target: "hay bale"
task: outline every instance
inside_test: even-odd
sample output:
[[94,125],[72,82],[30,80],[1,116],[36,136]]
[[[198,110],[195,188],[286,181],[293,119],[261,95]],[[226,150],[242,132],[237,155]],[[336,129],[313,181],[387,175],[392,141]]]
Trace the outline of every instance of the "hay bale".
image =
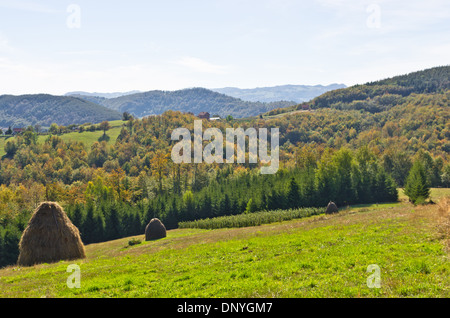
[[145,240],[147,241],[160,239],[166,237],[166,229],[164,225],[159,219],[155,218],[153,218],[146,227],[145,232]]
[[333,202],[329,202],[328,207],[327,205],[326,212],[324,213],[328,214],[331,214],[338,213],[338,209],[337,205]]
[[85,258],[86,256],[83,242],[82,242],[78,228],[74,226],[60,205],[54,202],[43,202],[34,212],[26,228],[23,233],[19,243],[19,252],[18,265],[23,266],[30,266],[41,263],[50,263],[62,260],[69,260]]

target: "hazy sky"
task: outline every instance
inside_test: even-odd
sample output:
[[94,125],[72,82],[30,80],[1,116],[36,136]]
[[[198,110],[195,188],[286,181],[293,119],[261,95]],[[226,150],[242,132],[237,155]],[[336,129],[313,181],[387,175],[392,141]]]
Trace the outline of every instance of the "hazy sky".
[[287,0],[166,0],[162,1],[136,0],[119,1],[107,0],[46,0],[40,1],[0,0],[0,94],[48,93],[61,94],[71,91],[108,92],[157,89],[170,90],[199,86],[209,88],[232,86],[244,88],[290,84],[305,84],[309,85],[339,83],[350,85],[372,81],[435,66],[450,64],[450,0],[368,1],[322,0],[309,1]]

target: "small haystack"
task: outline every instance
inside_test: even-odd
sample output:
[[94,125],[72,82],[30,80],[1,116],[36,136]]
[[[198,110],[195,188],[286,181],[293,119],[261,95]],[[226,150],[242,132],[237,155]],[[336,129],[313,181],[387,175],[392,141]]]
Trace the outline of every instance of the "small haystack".
[[18,265],[23,266],[30,266],[41,263],[47,263],[56,262],[62,260],[69,260],[86,258],[84,246],[82,242],[78,228],[74,226],[60,205],[53,202],[43,202],[35,211],[22,235],[19,245],[20,254],[18,260]]
[[166,237],[166,229],[164,225],[159,219],[155,218],[153,218],[146,227],[145,232],[145,240],[147,241],[160,239]]
[[337,205],[333,202],[329,202],[329,204],[328,205],[325,213],[327,214],[331,214],[338,213],[338,209]]

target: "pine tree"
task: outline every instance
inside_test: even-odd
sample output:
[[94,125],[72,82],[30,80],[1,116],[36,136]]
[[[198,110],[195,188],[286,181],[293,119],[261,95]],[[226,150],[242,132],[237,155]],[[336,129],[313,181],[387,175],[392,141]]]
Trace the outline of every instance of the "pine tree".
[[76,203],[72,211],[71,210],[70,218],[73,224],[78,228],[80,228],[82,224],[82,216],[83,218],[82,211],[82,204],[80,203]]
[[288,186],[287,192],[287,196],[286,194],[287,200],[288,208],[298,208],[300,205],[300,194],[299,187],[297,183],[294,178],[295,177],[292,177]]
[[103,214],[105,218],[105,232],[106,238],[107,240],[111,240],[119,238],[121,235],[121,228],[119,212],[119,207],[117,203],[113,203],[113,204],[106,205],[106,204],[102,206]]
[[88,202],[86,205],[86,211],[82,224],[80,231],[81,231],[81,235],[82,241],[86,244],[97,242],[98,242],[96,235],[96,221],[94,215],[94,206],[92,202]]
[[2,229],[3,229],[1,225],[0,226],[0,268],[6,265],[3,260],[3,252],[4,248],[3,243],[4,245],[3,240],[3,233]]
[[414,204],[418,204],[422,203],[429,198],[430,194],[430,189],[429,185],[427,181],[426,171],[422,163],[418,160],[416,160],[413,165],[409,173],[406,183],[404,192],[408,196],[410,201]]
[[19,249],[18,247],[21,235],[15,227],[10,226],[5,229],[3,236],[3,244],[1,262],[0,266],[5,265],[10,265],[16,262],[19,255]]
[[258,207],[255,201],[251,198],[250,198],[247,204],[245,211],[245,213],[252,213],[257,211],[258,209]]

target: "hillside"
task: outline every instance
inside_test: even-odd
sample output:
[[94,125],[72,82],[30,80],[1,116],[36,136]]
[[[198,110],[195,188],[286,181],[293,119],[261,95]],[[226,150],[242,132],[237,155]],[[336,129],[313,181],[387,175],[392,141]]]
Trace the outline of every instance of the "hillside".
[[[302,219],[253,227],[214,230],[180,229],[168,231],[167,238],[155,241],[145,242],[142,235],[86,246],[87,259],[24,267],[11,266],[0,270],[0,297],[54,297],[59,298],[116,297],[181,297],[194,298],[201,297],[260,298],[307,297],[448,297],[450,283],[448,254],[445,250],[445,241],[439,231],[441,219],[437,205],[413,207],[407,203],[351,207],[333,216],[320,215]],[[80,268],[80,288],[68,288],[67,281],[71,274],[66,271],[69,264],[77,264]],[[374,288],[368,284],[373,273],[367,269],[374,263],[380,268],[380,288]],[[128,244],[133,239],[139,243],[132,246]]]
[[[442,66],[428,69],[373,82],[327,92],[311,100],[308,104],[313,108],[332,108],[342,110],[361,110],[373,113],[383,112],[406,102],[416,94],[441,94],[450,90],[450,66]],[[302,109],[302,104],[295,107],[274,110],[265,115],[273,115],[290,112]],[[448,99],[443,99],[444,105],[449,106]]]
[[105,120],[116,120],[121,119],[121,114],[115,111],[79,98],[73,97],[46,95],[48,94],[39,94],[37,95],[24,95],[18,96],[6,95],[0,96],[0,127],[24,127],[38,124],[44,127],[48,127],[53,123],[60,125],[80,124],[88,122],[94,123],[98,123]]
[[327,86],[319,85],[312,86],[308,85],[285,85],[270,87],[264,87],[248,89],[243,89],[231,87],[212,89],[213,91],[247,101],[258,102],[274,102],[282,100],[293,101],[297,103],[306,102],[328,91],[347,87],[342,84],[332,84]]
[[209,90],[202,88],[194,88],[175,91],[152,91],[128,95],[115,98],[107,98],[96,96],[88,96],[76,95],[76,96],[120,112],[128,112],[133,114],[138,117],[161,114],[169,110],[187,112],[191,112],[196,115],[201,112],[208,112],[212,115],[218,114],[223,117],[230,115],[236,118],[255,116],[275,108],[284,107],[295,104],[295,102],[280,101],[271,103],[251,102],[245,101]]

